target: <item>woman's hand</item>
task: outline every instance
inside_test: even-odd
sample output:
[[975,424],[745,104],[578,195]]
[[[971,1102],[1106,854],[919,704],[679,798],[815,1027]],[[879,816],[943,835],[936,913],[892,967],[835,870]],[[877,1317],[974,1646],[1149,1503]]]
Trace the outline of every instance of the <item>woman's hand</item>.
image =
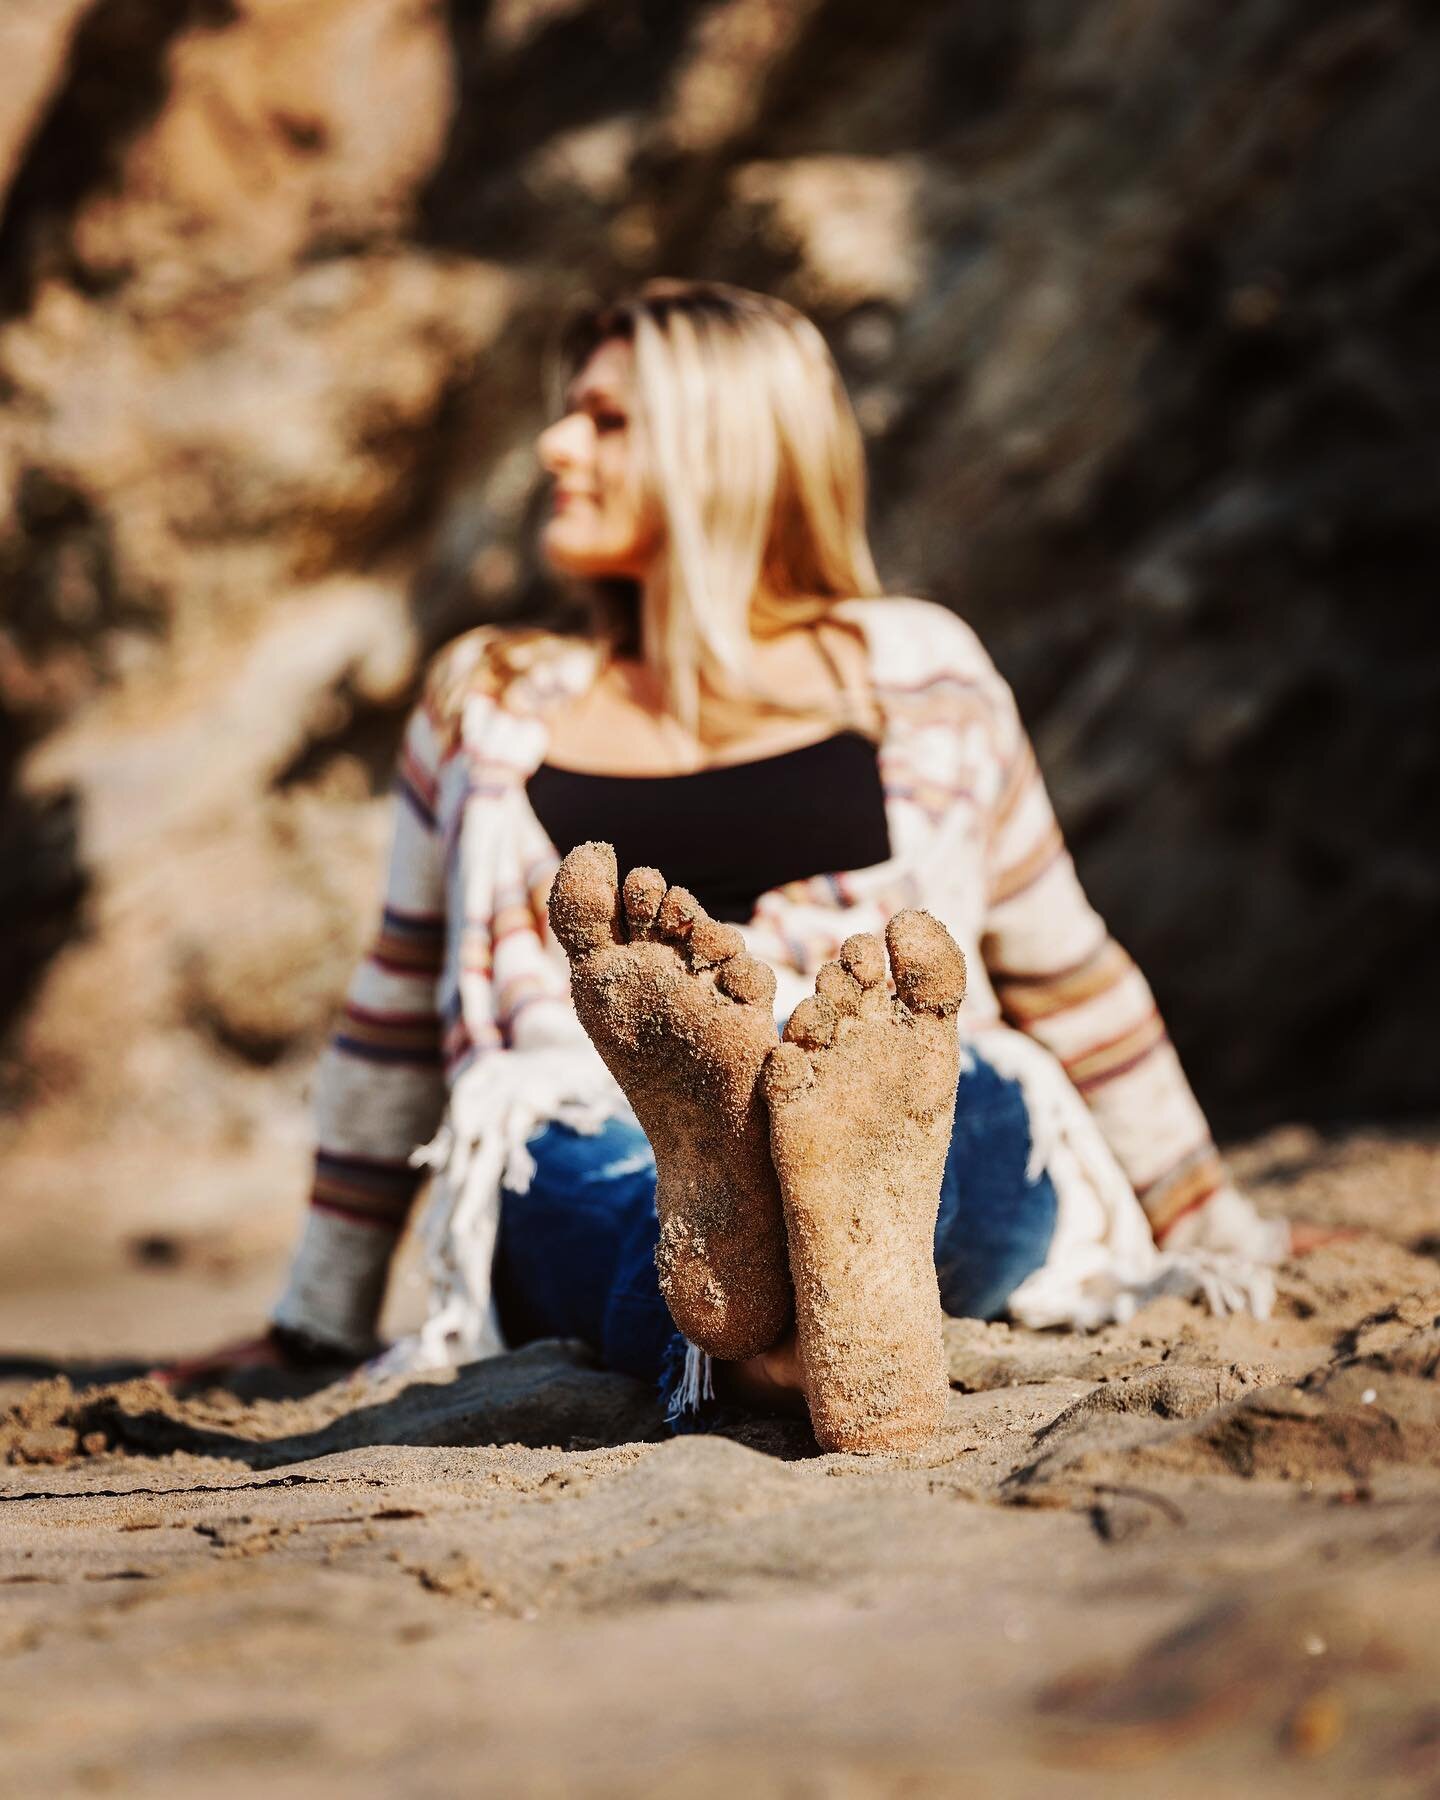
[[1298,1219],[1290,1221],[1290,1255],[1302,1256],[1331,1243],[1356,1239],[1360,1234],[1357,1228],[1323,1224],[1317,1222]]
[[270,1369],[292,1374],[322,1366],[337,1370],[355,1367],[362,1359],[338,1347],[322,1345],[280,1326],[271,1326],[263,1335],[224,1345],[206,1354],[174,1360],[148,1371],[149,1378],[174,1389],[208,1382],[222,1384],[231,1377],[253,1371]]

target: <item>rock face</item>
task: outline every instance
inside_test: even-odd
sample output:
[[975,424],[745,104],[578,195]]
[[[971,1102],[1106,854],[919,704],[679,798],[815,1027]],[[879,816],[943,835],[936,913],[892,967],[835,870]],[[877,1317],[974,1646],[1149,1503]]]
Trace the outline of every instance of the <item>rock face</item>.
[[837,349],[871,445],[877,549],[892,586],[937,597],[971,617],[1015,683],[1091,895],[1150,974],[1198,1088],[1223,1125],[1434,1106],[1430,1022],[1439,1013],[1440,621],[1430,591],[1440,538],[1439,318],[1440,22],[1420,4],[1269,0],[1214,6],[838,0],[499,0],[478,9],[405,0],[17,0],[0,26],[0,582],[0,992],[28,1083],[102,1132],[122,1116],[213,1131],[214,1113],[177,1095],[294,1097],[371,910],[385,768],[423,653],[467,622],[546,605],[529,542],[545,353],[567,305],[657,271],[711,275],[776,289],[814,312]]

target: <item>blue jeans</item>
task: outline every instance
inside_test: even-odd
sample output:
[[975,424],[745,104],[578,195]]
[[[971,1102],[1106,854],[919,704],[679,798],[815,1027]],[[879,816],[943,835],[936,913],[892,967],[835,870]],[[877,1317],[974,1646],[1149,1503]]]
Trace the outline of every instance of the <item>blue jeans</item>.
[[[494,1273],[494,1291],[503,1331],[513,1346],[541,1337],[576,1337],[590,1345],[605,1366],[658,1386],[667,1399],[683,1364],[685,1345],[661,1297],[654,1261],[658,1232],[655,1165],[648,1141],[634,1122],[611,1120],[596,1134],[586,1136],[558,1123],[545,1126],[528,1144],[537,1168],[526,1193],[503,1192]],[[960,1080],[936,1226],[935,1257],[942,1306],[949,1314],[990,1320],[1002,1314],[1011,1294],[1045,1260],[1054,1230],[1058,1202],[1048,1173],[1027,1180],[1031,1138],[1028,1114],[1020,1088],[973,1054]]]

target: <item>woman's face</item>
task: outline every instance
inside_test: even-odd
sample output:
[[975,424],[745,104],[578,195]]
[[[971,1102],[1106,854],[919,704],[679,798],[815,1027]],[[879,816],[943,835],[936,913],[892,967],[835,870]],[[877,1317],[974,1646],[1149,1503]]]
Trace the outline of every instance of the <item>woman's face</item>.
[[559,572],[583,578],[643,578],[659,544],[661,531],[632,426],[633,350],[627,340],[613,339],[600,344],[574,378],[566,396],[566,413],[539,436],[537,447],[541,465],[554,479],[550,512],[543,529],[541,544],[546,559]]

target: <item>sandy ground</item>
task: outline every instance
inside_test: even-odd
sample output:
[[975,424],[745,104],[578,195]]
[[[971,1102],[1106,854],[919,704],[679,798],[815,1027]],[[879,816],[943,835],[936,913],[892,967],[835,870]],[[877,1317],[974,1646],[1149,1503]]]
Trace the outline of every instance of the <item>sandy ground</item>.
[[54,1225],[86,1211],[55,1184],[49,1230],[0,1231],[0,1398],[13,1403],[0,1422],[0,1792],[19,1795],[790,1795],[1440,1795],[1440,1136],[1320,1138],[1297,1129],[1240,1149],[1236,1166],[1266,1207],[1363,1228],[1286,1270],[1275,1319],[1216,1321],[1175,1300],[1091,1338],[950,1323],[951,1396],[944,1437],[926,1456],[888,1462],[819,1454],[798,1424],[759,1419],[732,1435],[667,1440],[647,1395],[566,1345],[542,1344],[446,1378],[263,1399],[214,1392],[179,1401],[124,1367],[249,1324],[275,1280],[275,1237],[263,1215],[239,1231],[218,1202],[183,1241],[147,1234],[117,1200],[107,1227],[72,1241]]

